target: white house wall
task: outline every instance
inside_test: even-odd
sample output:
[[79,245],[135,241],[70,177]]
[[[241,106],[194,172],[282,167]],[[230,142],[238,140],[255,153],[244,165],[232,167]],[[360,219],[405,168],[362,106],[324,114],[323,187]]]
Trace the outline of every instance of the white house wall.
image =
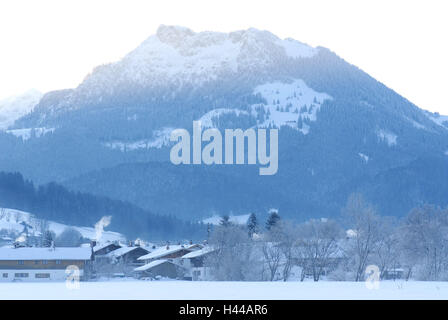
[[[0,272],[0,282],[22,281],[25,282],[34,282],[57,281],[65,281],[69,275],[73,276],[73,272],[66,273],[65,269],[58,270],[38,269],[40,270],[20,269],[2,269]],[[48,278],[36,278],[36,274],[48,274],[51,276]],[[28,277],[16,277],[15,274],[23,274],[28,273]],[[83,277],[83,270],[79,269],[79,277]],[[4,275],[7,274],[7,277]]]

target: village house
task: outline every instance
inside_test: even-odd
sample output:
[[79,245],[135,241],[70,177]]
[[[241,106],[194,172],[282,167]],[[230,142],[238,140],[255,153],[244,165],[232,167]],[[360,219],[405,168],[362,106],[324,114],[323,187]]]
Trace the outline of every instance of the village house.
[[103,256],[113,251],[122,247],[119,243],[114,241],[115,242],[108,242],[101,244],[97,244],[96,242],[92,242],[93,249],[94,255],[95,257],[99,256]]
[[96,262],[95,266],[98,276],[104,275],[106,276],[119,277],[132,276],[135,268],[143,265],[144,261],[138,260],[138,258],[149,253],[149,251],[142,247],[136,246],[134,247],[122,247],[110,252],[102,257],[102,262]]
[[134,270],[136,277],[140,278],[145,277],[151,277],[153,278],[158,276],[170,278],[178,278],[183,276],[188,270],[182,265],[184,261],[181,258],[185,255],[193,251],[199,250],[203,248],[203,246],[198,244],[189,244],[187,245],[168,245],[158,248],[146,255],[139,257],[138,260],[144,262],[144,265],[136,268]]
[[4,235],[5,236],[0,236],[0,247],[6,246],[8,245],[12,245],[14,243],[14,239],[11,238],[11,237]]
[[134,267],[143,265],[144,262],[137,259],[151,252],[146,249],[142,247],[136,246],[134,247],[122,247],[113,251],[109,252],[106,256],[111,263],[119,263]]
[[184,275],[187,271],[184,267],[173,262],[173,261],[162,259],[158,259],[150,262],[142,266],[135,268],[134,271],[135,275],[139,278],[154,278],[161,277],[175,279],[183,279]]
[[32,247],[16,248],[2,247],[0,250],[0,281],[42,281],[65,280],[67,277],[66,268],[69,266],[76,266],[79,270],[79,275],[82,279],[86,279],[91,271],[92,255],[92,249],[88,247],[67,248],[63,247],[53,248],[38,248]]
[[207,256],[213,254],[216,250],[211,247],[204,247],[204,248],[190,252],[185,255],[181,257],[183,263],[181,264],[187,271],[184,276],[184,279],[196,281],[201,280],[209,280],[207,278],[210,274],[209,268],[205,266],[204,262]]
[[157,248],[148,254],[145,255],[138,258],[138,260],[147,263],[159,259],[172,260],[172,261],[176,260],[180,260],[181,257],[190,252],[204,248],[199,244],[188,244],[186,245],[168,245],[161,247]]

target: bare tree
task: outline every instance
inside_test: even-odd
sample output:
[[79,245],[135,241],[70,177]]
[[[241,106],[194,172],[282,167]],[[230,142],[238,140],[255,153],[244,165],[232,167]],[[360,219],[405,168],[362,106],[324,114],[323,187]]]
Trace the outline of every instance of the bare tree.
[[375,264],[379,267],[380,273],[380,278],[384,279],[386,272],[390,269],[395,269],[399,266],[400,250],[400,239],[397,226],[393,218],[387,217],[381,218],[380,232],[380,236],[376,247],[373,253],[373,260]]
[[216,226],[210,236],[210,245],[216,249],[213,254],[208,255],[204,262],[206,267],[210,268],[211,272],[216,280],[233,281],[242,281],[250,279],[254,279],[255,269],[257,264],[253,252],[253,244],[248,237],[246,230],[236,225],[231,224],[224,226]]
[[311,272],[313,276],[313,281],[318,281],[324,272],[328,270],[336,259],[336,255],[338,251],[338,241],[342,234],[341,229],[337,223],[331,220],[325,220],[311,220],[299,226],[299,238],[297,244],[297,249],[299,253],[299,262],[302,268],[302,281],[305,275],[305,272]]
[[282,256],[282,249],[279,243],[274,241],[270,240],[272,241],[267,241],[263,243],[262,250],[265,262],[268,268],[269,272],[269,281],[275,281],[277,273],[279,269]]
[[281,272],[284,281],[287,281],[290,275],[294,257],[293,248],[297,238],[297,230],[294,224],[288,221],[277,220],[274,225],[273,223],[264,235],[262,250],[265,265],[266,265],[269,272],[268,280],[271,281],[278,280]]
[[355,281],[362,281],[364,278],[364,273],[369,259],[375,250],[380,238],[380,219],[371,205],[366,202],[360,194],[355,193],[355,194],[350,195],[346,205],[342,212],[347,219],[348,224],[351,229],[351,239],[348,250],[351,257],[352,257],[355,268]]
[[406,253],[408,260],[412,260],[417,264],[418,270],[417,276],[423,280],[440,280],[445,277],[448,270],[448,210],[443,210],[428,205],[423,207],[412,210],[406,219],[403,228],[403,249]]
[[287,221],[280,221],[279,224],[279,244],[284,260],[282,266],[282,271],[283,281],[286,281],[290,278],[291,270],[296,260],[296,253],[295,249],[297,245],[298,239],[298,230],[296,225],[291,222]]

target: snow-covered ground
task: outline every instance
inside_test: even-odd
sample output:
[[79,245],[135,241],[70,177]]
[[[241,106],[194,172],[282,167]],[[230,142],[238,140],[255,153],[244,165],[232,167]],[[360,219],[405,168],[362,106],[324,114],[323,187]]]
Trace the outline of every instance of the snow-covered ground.
[[[36,235],[40,234],[40,227],[44,222],[30,213],[18,210],[0,207],[0,230],[6,230],[15,233],[21,233],[24,229],[23,223],[26,223],[30,229],[29,231],[31,235]],[[80,232],[83,237],[90,239],[97,239],[97,230],[93,227],[75,226],[71,226],[51,221],[47,221],[49,230],[54,232],[56,236],[60,235],[66,228],[72,228]],[[125,237],[121,233],[110,231],[101,231],[101,241],[124,241]]]
[[[280,128],[283,126],[289,126],[300,131],[305,135],[309,133],[309,124],[303,124],[298,128],[298,121],[306,120],[313,122],[317,120],[317,113],[325,100],[332,100],[331,96],[325,93],[320,93],[307,86],[302,79],[296,79],[290,83],[287,83],[278,81],[261,85],[255,88],[254,94],[259,94],[266,100],[267,104],[262,104],[266,112],[269,113],[269,117],[262,123],[258,126],[263,127],[273,126]],[[252,108],[255,109],[261,105],[253,105]]]
[[27,141],[33,137],[35,138],[39,138],[49,133],[53,133],[55,130],[55,128],[49,128],[43,127],[41,128],[28,128],[18,129],[6,130],[6,134],[7,133],[11,134],[19,138],[22,138],[23,141]]
[[237,299],[261,300],[266,299],[270,300],[281,299],[289,300],[308,299],[388,299],[448,299],[448,282],[419,282],[385,281],[380,283],[379,289],[367,289],[364,282],[336,282],[324,281],[316,283],[312,282],[201,282],[179,281],[136,281],[138,280],[118,281],[90,282],[81,282],[79,289],[67,289],[65,282],[29,283],[0,283],[0,299],[154,299],[169,300],[173,299],[192,300]]
[[[232,223],[240,225],[245,225],[247,222],[250,216],[250,214],[247,214],[243,215],[230,215],[228,220]],[[202,220],[202,223],[207,224],[217,225],[221,224],[222,216],[217,215],[213,215],[213,216]]]

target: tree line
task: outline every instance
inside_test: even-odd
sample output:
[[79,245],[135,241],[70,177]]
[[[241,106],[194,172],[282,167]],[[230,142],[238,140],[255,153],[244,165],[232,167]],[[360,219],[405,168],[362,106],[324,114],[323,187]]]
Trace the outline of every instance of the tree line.
[[9,208],[30,212],[38,218],[44,220],[57,222],[77,226],[93,226],[102,216],[112,216],[111,230],[119,232],[132,239],[139,237],[153,240],[180,239],[203,239],[205,235],[205,227],[201,224],[182,220],[175,217],[158,215],[129,203],[85,193],[71,191],[60,185],[53,183],[35,186],[32,181],[25,180],[20,173],[10,173],[0,172],[0,207]]
[[308,278],[317,281],[324,279],[343,281],[364,281],[368,275],[369,267],[373,265],[378,272],[380,279],[407,279],[441,281],[448,280],[448,210],[430,205],[425,205],[412,209],[406,217],[400,219],[378,215],[373,205],[366,201],[361,194],[351,194],[343,208],[339,219],[314,219],[300,223],[283,220],[277,210],[272,210],[264,226],[260,225],[255,214],[251,214],[246,225],[243,226],[231,223],[225,215],[220,224],[211,230],[208,241],[214,251],[205,258],[205,266],[211,270],[210,275],[214,280],[237,281],[273,281],[304,280]]

